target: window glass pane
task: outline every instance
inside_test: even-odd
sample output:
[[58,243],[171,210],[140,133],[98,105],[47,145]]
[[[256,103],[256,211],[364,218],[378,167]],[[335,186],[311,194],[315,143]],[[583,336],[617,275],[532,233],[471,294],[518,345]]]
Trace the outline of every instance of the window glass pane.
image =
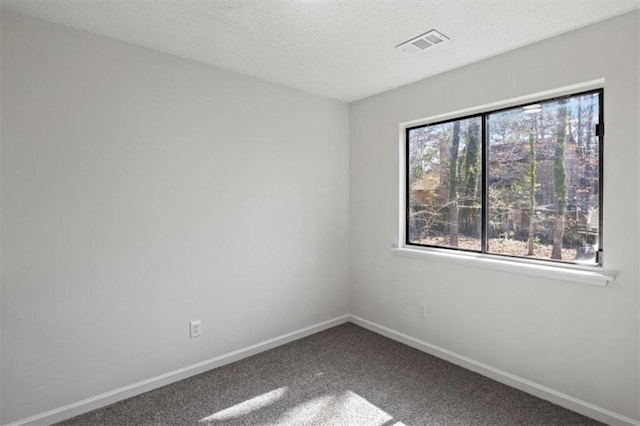
[[409,206],[407,226],[409,243],[422,245],[448,247],[477,251],[481,251],[482,209],[481,183],[482,179],[482,156],[481,116],[408,130],[408,198]]
[[488,253],[577,263],[595,264],[598,245],[600,207],[599,202],[600,177],[599,172],[599,139],[596,135],[596,125],[599,121],[599,92],[488,114]]

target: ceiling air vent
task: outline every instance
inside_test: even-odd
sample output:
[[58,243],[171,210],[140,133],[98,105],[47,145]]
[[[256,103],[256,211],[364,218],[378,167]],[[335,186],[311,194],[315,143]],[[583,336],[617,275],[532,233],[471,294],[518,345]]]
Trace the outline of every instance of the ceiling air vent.
[[423,51],[443,43],[449,40],[449,38],[443,34],[435,30],[431,30],[421,35],[420,35],[400,44],[395,47],[407,53],[415,53]]

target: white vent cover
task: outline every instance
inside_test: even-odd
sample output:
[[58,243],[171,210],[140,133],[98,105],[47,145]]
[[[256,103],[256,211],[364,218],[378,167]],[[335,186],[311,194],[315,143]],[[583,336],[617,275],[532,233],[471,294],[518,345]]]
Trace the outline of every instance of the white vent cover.
[[449,38],[443,34],[433,29],[421,35],[420,35],[400,44],[395,47],[407,53],[415,53],[423,51],[443,43],[449,40]]

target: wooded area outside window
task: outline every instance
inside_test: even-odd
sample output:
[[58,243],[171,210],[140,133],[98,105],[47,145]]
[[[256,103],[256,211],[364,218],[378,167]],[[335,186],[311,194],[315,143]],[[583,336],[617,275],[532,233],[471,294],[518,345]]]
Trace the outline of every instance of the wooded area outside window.
[[603,90],[599,89],[415,127],[406,128],[406,244],[595,266],[602,263],[602,186]]

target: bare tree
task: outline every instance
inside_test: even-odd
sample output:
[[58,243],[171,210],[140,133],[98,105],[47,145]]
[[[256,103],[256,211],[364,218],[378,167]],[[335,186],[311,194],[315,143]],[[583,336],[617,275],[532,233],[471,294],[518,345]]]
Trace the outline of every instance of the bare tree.
[[451,144],[450,159],[449,188],[449,198],[450,202],[449,211],[449,226],[450,236],[449,243],[453,247],[458,247],[459,220],[458,215],[459,211],[458,200],[458,178],[457,173],[459,144],[460,142],[460,121],[455,121],[453,127],[452,146]]
[[530,159],[528,180],[529,188],[529,212],[528,247],[527,256],[534,256],[534,240],[535,220],[536,198],[535,200],[536,180],[536,157],[537,121],[537,116],[533,115],[532,118],[532,128],[529,137],[529,161]]
[[556,211],[553,232],[553,244],[551,258],[557,260],[562,260],[562,250],[564,230],[565,218],[567,207],[567,180],[565,164],[565,147],[567,135],[567,129],[568,111],[566,98],[559,101],[558,116],[558,123],[553,162],[554,186],[554,191],[556,206]]

